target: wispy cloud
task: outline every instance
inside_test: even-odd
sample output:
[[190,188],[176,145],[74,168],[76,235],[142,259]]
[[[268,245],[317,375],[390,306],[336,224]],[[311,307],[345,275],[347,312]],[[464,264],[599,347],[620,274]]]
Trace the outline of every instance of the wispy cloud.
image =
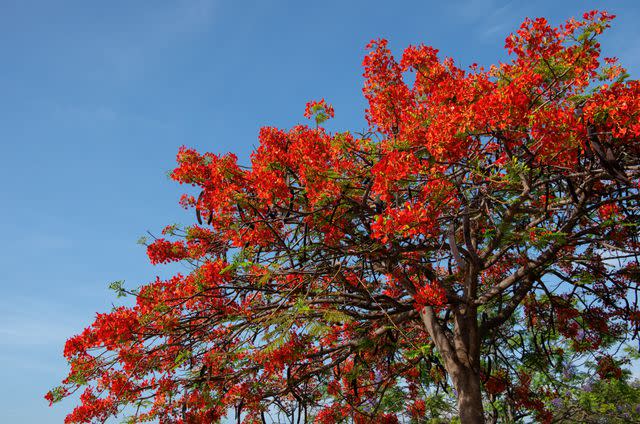
[[449,6],[453,11],[457,15],[462,19],[468,21],[474,21],[486,17],[489,12],[495,7],[495,0],[463,0],[461,1],[453,2],[449,3]]
[[118,113],[113,109],[106,106],[86,107],[81,107],[71,104],[53,104],[52,111],[53,117],[59,124],[68,124],[76,126],[80,123],[87,123],[90,125],[110,124],[114,122],[118,119]]
[[40,234],[32,233],[16,241],[17,247],[19,249],[25,250],[46,251],[67,249],[73,247],[73,240],[70,238],[65,236],[52,234],[46,234],[44,233]]
[[25,296],[14,296],[5,298],[0,304],[0,346],[16,349],[32,346],[55,345],[61,346],[68,337],[79,330],[78,326],[73,321],[67,308],[66,312],[63,305],[57,305],[52,302],[32,299]]
[[517,14],[517,9],[523,9],[519,0],[462,0],[464,1],[450,3],[450,7],[453,13],[466,25],[472,25],[479,37],[486,39],[497,37],[502,38],[513,30],[513,26],[517,23],[517,19],[513,20]]
[[[156,119],[144,113],[134,113],[130,111],[125,112],[116,108],[116,106],[98,103],[94,104],[90,104],[71,103],[69,98],[62,101],[55,102],[48,99],[38,106],[42,108],[44,114],[58,125],[64,126],[75,129],[80,128],[88,128],[95,130],[112,127],[116,125],[122,128],[124,126],[139,126],[148,128],[152,127],[167,130],[173,127],[173,123],[169,121]],[[139,72],[144,72],[144,63],[140,62],[138,69]],[[133,78],[134,74],[129,74],[127,78]]]
[[105,71],[125,79],[134,78],[144,72],[165,50],[174,46],[189,37],[211,27],[215,18],[216,0],[182,0],[172,3],[171,7],[162,9],[156,8],[152,12],[147,11],[136,19],[136,26],[132,28],[125,28],[122,34],[104,34],[102,50],[107,67]]
[[51,322],[44,318],[40,319],[31,319],[23,317],[19,319],[6,319],[6,316],[0,326],[0,346],[5,346],[17,347],[41,345],[50,345],[55,344],[61,346],[68,337],[74,334],[74,330],[69,328],[51,324]]

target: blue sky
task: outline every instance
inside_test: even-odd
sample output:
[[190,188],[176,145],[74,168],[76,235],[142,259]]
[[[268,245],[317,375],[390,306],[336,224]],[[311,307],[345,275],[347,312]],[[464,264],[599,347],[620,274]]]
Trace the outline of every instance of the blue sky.
[[0,139],[3,160],[0,169],[0,233],[3,241],[0,245],[0,421],[10,423],[59,423],[73,405],[69,401],[51,409],[41,396],[64,377],[68,368],[61,354],[64,341],[90,323],[96,311],[107,311],[116,300],[107,287],[110,282],[123,279],[135,287],[171,270],[150,266],[136,240],[148,230],[158,233],[166,223],[192,223],[193,217],[177,205],[181,187],[167,179],[178,147],[183,144],[218,153],[234,151],[245,164],[261,125],[287,127],[302,121],[305,101],[324,97],[335,106],[334,128],[358,130],[364,128],[361,67],[365,44],[372,38],[385,37],[398,54],[406,44],[425,42],[464,65],[476,62],[486,65],[506,59],[502,40],[527,16],[545,16],[555,23],[593,8],[603,8],[619,16],[602,41],[605,55],[619,57],[635,79],[640,72],[640,8],[635,1],[450,1],[323,1],[317,2],[192,0],[116,2],[0,0]]

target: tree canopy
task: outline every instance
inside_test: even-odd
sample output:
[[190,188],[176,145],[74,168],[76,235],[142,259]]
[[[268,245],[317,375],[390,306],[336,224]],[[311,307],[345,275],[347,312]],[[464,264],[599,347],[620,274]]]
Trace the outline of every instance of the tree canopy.
[[594,10],[554,28],[543,18],[525,20],[519,30],[505,39],[510,61],[486,68],[476,65],[463,69],[428,45],[409,46],[396,61],[384,39],[371,41],[363,63],[368,133],[329,132],[322,126],[335,112],[324,100],[308,103],[304,114],[312,123],[287,129],[263,127],[249,166],[241,166],[233,154],[217,155],[181,147],[171,178],[190,187],[179,203],[195,210],[197,224],[166,227],[146,248],[153,264],[182,261],[191,271],[131,289],[114,283],[117,292],[133,296],[134,304],[97,315],[94,323],[67,341],[63,352],[70,364],[69,377],[45,396],[53,403],[81,389],[80,402],[66,422],[100,422],[124,411],[132,422],[210,423],[229,415],[239,422],[381,423],[458,421],[465,423],[533,421],[554,422],[568,406],[557,402],[578,385],[577,373],[585,373],[601,386],[620,379],[623,359],[615,350],[638,336],[638,237],[640,157],[640,82],[631,80],[615,58],[602,57],[598,37],[614,16]]

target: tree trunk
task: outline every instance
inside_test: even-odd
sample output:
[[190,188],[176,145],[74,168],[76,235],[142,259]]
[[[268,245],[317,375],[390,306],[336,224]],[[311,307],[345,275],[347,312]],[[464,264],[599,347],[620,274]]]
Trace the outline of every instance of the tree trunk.
[[421,318],[437,349],[443,358],[444,366],[457,392],[457,400],[461,424],[485,424],[480,378],[480,342],[475,307],[464,307],[453,312],[454,320],[454,327],[452,332],[440,324],[432,307],[427,306],[421,310]]
[[485,422],[483,409],[479,374],[473,370],[460,365],[456,370],[448,371],[451,377],[457,393],[457,400],[460,419],[462,424],[482,424]]

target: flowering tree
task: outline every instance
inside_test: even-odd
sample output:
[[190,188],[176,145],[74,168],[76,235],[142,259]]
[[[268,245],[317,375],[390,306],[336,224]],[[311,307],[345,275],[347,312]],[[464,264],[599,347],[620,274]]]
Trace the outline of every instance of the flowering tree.
[[[409,46],[397,62],[383,40],[372,41],[363,63],[370,133],[328,132],[321,125],[335,113],[325,101],[308,103],[305,115],[315,123],[286,130],[264,127],[249,167],[241,167],[233,154],[219,156],[181,147],[172,179],[196,188],[181,198],[182,206],[195,209],[198,223],[184,228],[169,225],[147,248],[152,264],[183,261],[192,271],[129,290],[116,283],[114,289],[135,296],[135,305],[98,314],[93,324],[67,342],[63,353],[72,366],[68,377],[46,396],[52,403],[85,386],[78,405],[66,422],[101,422],[125,409],[132,422],[215,422],[229,414],[244,422],[315,422],[396,423],[402,420],[450,419],[457,414],[461,423],[512,421],[528,416],[542,422],[554,419],[550,410],[575,379],[576,366],[589,360],[602,381],[620,377],[620,359],[612,349],[637,335],[639,317],[637,292],[640,279],[638,234],[640,158],[640,82],[630,80],[614,58],[601,58],[597,38],[614,16],[594,11],[554,29],[543,19],[527,20],[505,42],[512,61],[485,69],[475,65],[465,71],[428,46]],[[412,84],[406,83],[405,73],[413,73]]]
[[570,424],[598,423],[617,424],[624,424],[634,422],[640,422],[640,381],[629,381],[628,370],[620,378],[592,381],[588,381],[576,392],[567,391],[563,397],[556,398],[551,401],[553,418],[553,422],[558,422]]

